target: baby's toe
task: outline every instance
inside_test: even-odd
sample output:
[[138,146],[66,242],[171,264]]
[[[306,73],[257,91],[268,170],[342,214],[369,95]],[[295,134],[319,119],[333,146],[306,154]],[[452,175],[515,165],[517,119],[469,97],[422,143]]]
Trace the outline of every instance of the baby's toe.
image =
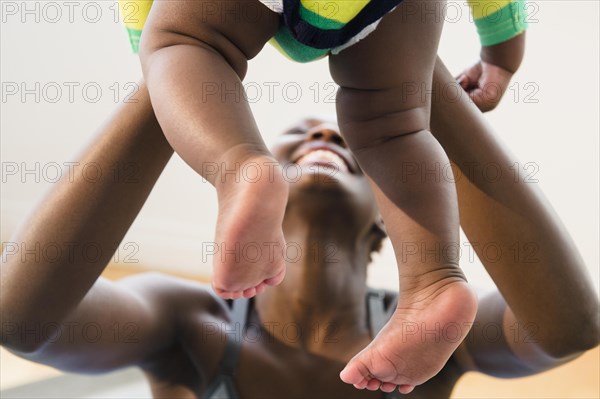
[[394,391],[397,387],[397,385],[392,383],[384,382],[383,384],[382,382],[380,389],[384,392],[390,393]]
[[371,391],[375,391],[380,389],[381,383],[379,380],[375,379],[372,379],[368,381],[366,388]]
[[407,394],[413,391],[415,387],[416,386],[408,385],[400,385],[398,389],[399,389],[399,392],[403,394]]
[[344,368],[340,374],[340,378],[346,383],[356,385],[360,385],[362,390],[367,385],[368,381],[364,376],[369,374],[365,373],[361,373],[359,369],[356,365],[357,364],[356,360],[351,360],[349,364]]
[[264,282],[255,287],[256,291],[256,295],[262,294],[262,293],[266,290],[267,286]]

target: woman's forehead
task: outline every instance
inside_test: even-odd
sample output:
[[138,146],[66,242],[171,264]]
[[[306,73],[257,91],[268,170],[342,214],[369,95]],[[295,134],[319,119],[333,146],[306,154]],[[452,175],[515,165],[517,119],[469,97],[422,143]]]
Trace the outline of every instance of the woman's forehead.
[[337,118],[335,114],[333,113],[324,113],[320,114],[315,114],[310,117],[304,119],[304,120],[309,122],[315,124],[329,123],[337,125]]
[[331,114],[324,114],[320,115],[315,115],[300,120],[294,124],[288,130],[296,128],[302,128],[309,129],[315,126],[317,126],[325,123],[335,125],[337,128],[337,121],[335,115]]

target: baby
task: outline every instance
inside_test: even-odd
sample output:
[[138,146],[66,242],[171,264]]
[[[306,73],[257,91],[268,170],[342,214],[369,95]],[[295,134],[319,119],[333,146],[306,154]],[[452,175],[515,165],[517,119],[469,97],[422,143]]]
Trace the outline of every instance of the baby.
[[[377,337],[348,363],[340,375],[342,380],[360,389],[408,392],[437,374],[466,335],[476,312],[476,298],[460,270],[456,250],[459,239],[459,220],[456,191],[452,179],[431,177],[427,172],[439,170],[450,161],[429,130],[431,80],[443,21],[444,0],[198,0],[156,1],[150,10],[150,2],[120,0],[134,49],[140,41],[140,58],[155,112],[169,143],[184,160],[216,188],[219,205],[215,242],[231,251],[252,244],[275,249],[261,252],[250,261],[238,256],[214,257],[213,290],[223,298],[251,297],[282,281],[285,271],[282,223],[289,189],[280,167],[264,144],[245,98],[238,92],[247,69],[247,61],[257,55],[269,39],[285,56],[302,63],[328,56],[331,75],[340,87],[337,96],[337,116],[342,135],[369,179],[395,252],[402,284],[395,313]],[[484,49],[481,63],[465,72],[458,80],[482,106],[489,109],[489,99],[481,95],[484,85],[496,76],[503,76],[501,84],[505,89],[515,65],[502,63],[523,47],[518,37],[525,29],[523,0],[483,0],[471,6]],[[240,175],[250,165],[254,172],[251,180]],[[416,165],[423,171],[407,174],[403,168]],[[447,326],[458,326],[448,337],[443,334]]]

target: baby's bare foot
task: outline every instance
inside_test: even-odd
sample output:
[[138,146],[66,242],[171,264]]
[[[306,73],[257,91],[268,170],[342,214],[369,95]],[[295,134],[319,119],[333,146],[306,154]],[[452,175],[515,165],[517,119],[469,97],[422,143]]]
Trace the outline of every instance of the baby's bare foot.
[[458,279],[438,283],[416,293],[401,295],[394,315],[370,344],[350,360],[348,364],[340,374],[341,379],[346,383],[353,384],[356,388],[374,390],[380,389],[388,392],[398,387],[401,393],[409,393],[414,387],[427,381],[439,372],[467,334],[476,314],[477,304],[476,296],[468,284]]
[[262,292],[269,285],[277,285],[283,280],[285,273],[285,262],[283,256],[285,244],[282,229],[282,223],[288,196],[288,184],[283,178],[280,167],[273,158],[262,155],[247,158],[235,166],[238,172],[229,174],[216,184],[219,198],[219,211],[216,232],[216,240],[219,250],[214,257],[213,287],[216,293],[226,299],[235,299],[241,297],[251,297]]

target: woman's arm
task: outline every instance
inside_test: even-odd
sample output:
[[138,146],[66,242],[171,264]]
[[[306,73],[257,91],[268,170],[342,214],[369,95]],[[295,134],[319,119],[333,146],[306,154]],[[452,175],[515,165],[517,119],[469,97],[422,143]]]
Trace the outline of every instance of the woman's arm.
[[[501,293],[486,298],[481,301],[476,322],[462,349],[466,348],[475,369],[499,376],[514,376],[532,373],[560,364],[597,345],[599,338],[599,312],[598,299],[583,262],[570,236],[537,186],[515,178],[515,159],[497,139],[475,106],[464,96],[450,101],[442,95],[434,96],[432,107],[432,130],[459,171],[457,179],[461,224],[478,255]],[[439,58],[434,75],[434,88],[456,83]],[[495,181],[486,180],[481,173],[473,173],[477,165],[493,164],[502,168],[501,178]],[[487,259],[481,249],[492,243],[503,251],[499,259]],[[503,338],[495,341],[492,333],[500,329]]]
[[[136,277],[113,283],[98,278],[144,203],[172,153],[153,114],[147,91],[142,85],[133,103],[124,104],[100,131],[96,139],[79,159],[79,168],[94,164],[94,171],[101,171],[99,179],[85,180],[85,173],[68,173],[42,202],[14,240],[21,251],[4,254],[1,268],[0,311],[2,315],[2,345],[21,356],[61,368],[89,371],[111,368],[139,361],[173,340],[170,324],[163,319],[173,311],[163,311],[159,304],[147,301],[154,296],[148,287],[153,287],[154,282]],[[55,252],[40,251],[36,256],[23,251],[50,247],[61,249]]]

